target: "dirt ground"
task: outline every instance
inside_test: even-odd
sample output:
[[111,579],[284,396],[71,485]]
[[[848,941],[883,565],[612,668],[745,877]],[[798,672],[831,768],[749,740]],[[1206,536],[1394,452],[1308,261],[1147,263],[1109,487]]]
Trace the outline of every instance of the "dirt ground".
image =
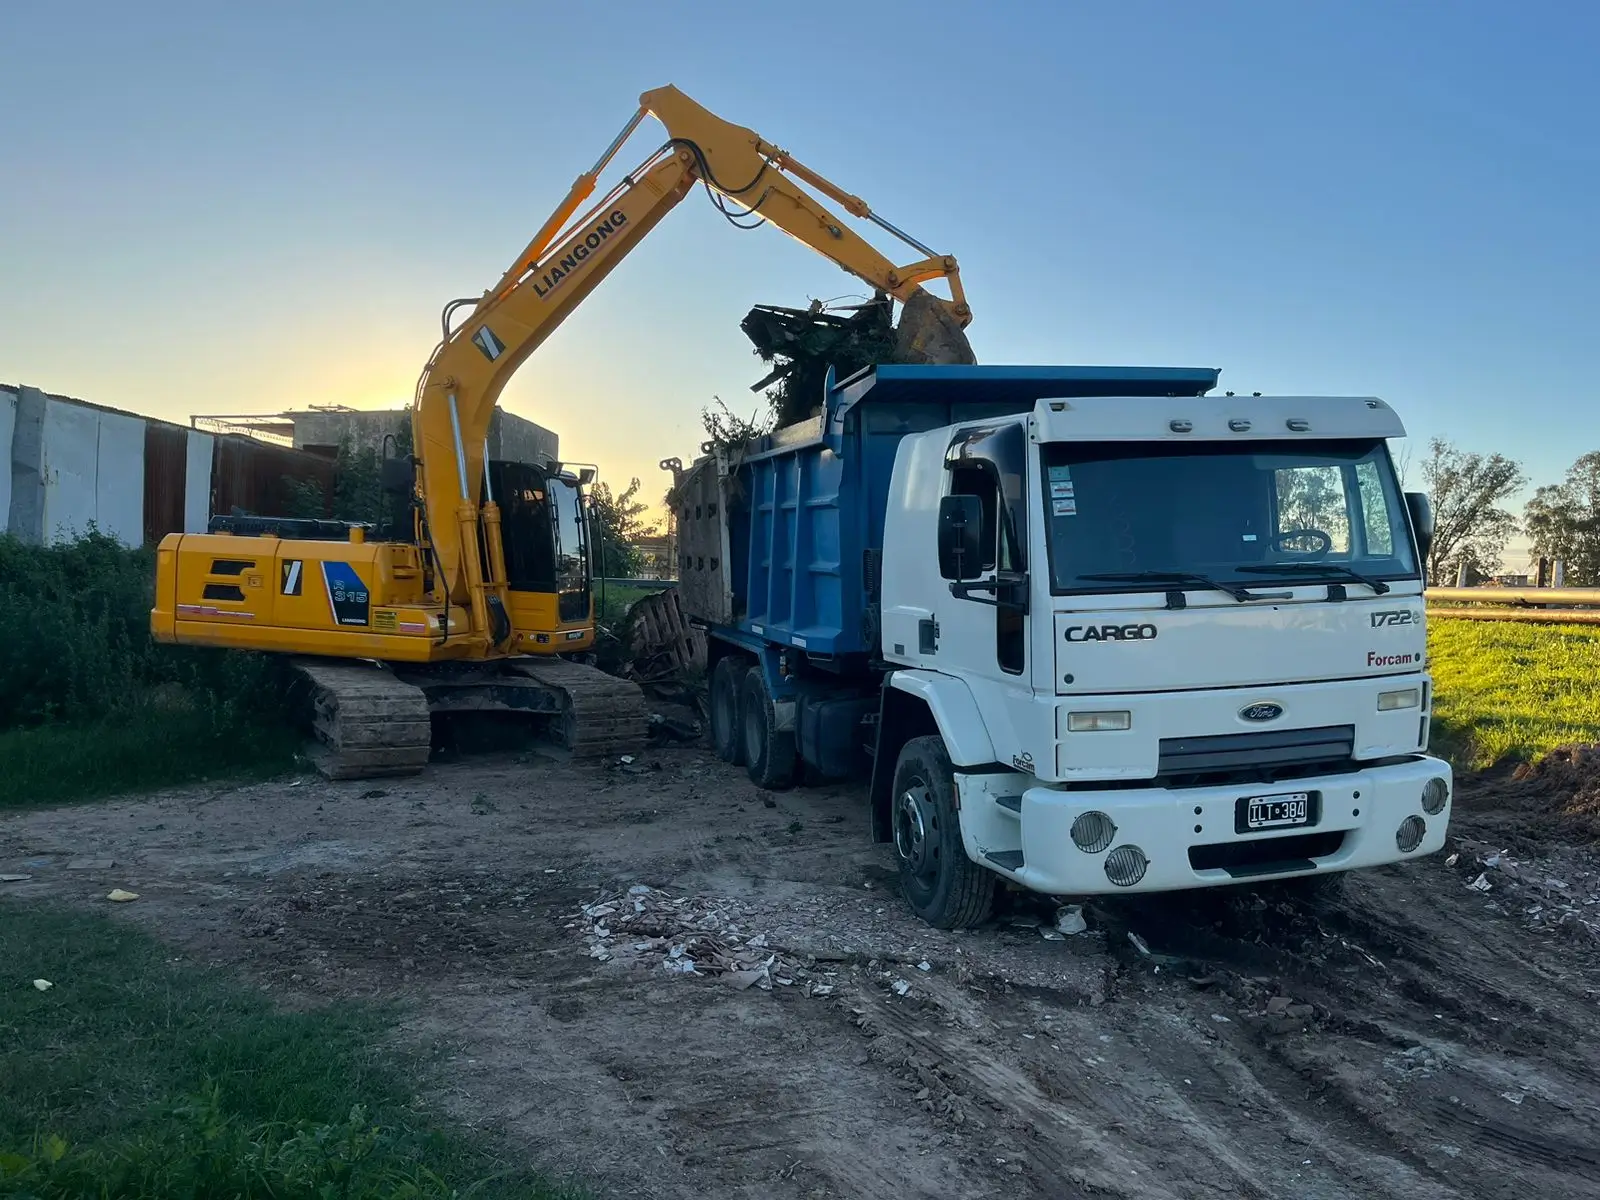
[[431,1097],[464,1122],[500,1130],[537,1160],[616,1196],[731,1197],[1600,1197],[1600,854],[1586,834],[1595,781],[1576,766],[1464,782],[1448,855],[1351,878],[1341,895],[1314,902],[1240,890],[1088,904],[1086,933],[1055,935],[1052,904],[1019,901],[988,930],[945,935],[912,920],[895,892],[890,851],[870,843],[862,787],[765,794],[697,747],[651,751],[628,768],[505,755],[432,766],[422,778],[380,785],[302,779],[7,816],[0,823],[4,893],[95,904],[114,886],[141,895],[113,911],[170,941],[189,957],[241,971],[291,1005],[353,995],[405,1002],[400,1038],[443,1054]]

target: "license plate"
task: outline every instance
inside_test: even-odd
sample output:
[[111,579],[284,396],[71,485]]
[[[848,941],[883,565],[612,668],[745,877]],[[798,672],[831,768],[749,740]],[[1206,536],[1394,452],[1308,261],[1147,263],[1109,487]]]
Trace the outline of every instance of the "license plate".
[[1251,830],[1304,826],[1311,822],[1312,814],[1310,793],[1297,793],[1252,797],[1242,800],[1244,829]]

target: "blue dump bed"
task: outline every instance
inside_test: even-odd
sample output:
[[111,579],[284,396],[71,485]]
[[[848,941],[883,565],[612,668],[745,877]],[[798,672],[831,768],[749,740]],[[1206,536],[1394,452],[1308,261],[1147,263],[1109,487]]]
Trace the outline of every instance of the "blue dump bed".
[[1031,411],[1038,399],[1099,395],[1134,396],[1201,395],[1215,386],[1219,373],[1214,369],[1057,366],[879,366],[826,389],[822,418],[782,429],[754,443],[736,470],[728,496],[726,585],[731,594],[734,628],[748,639],[796,647],[823,661],[877,653],[877,587],[889,486],[899,444],[903,436],[953,424]]

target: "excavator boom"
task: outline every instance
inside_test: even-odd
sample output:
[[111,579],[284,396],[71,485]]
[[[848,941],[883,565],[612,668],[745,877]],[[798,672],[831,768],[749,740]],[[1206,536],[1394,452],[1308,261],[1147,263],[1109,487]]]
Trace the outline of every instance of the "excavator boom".
[[[907,362],[974,362],[963,331],[971,317],[954,257],[937,254],[874,213],[862,199],[844,191],[749,129],[718,118],[670,85],[642,94],[639,109],[592,168],[577,178],[568,194],[496,285],[479,299],[466,319],[449,327],[419,381],[411,418],[427,529],[444,601],[468,608],[473,633],[490,655],[503,639],[503,575],[477,549],[499,544],[494,503],[480,506],[486,437],[497,398],[517,368],[697,183],[705,186],[730,220],[752,215],[770,222],[868,284],[903,302],[897,352]],[[614,190],[579,214],[602,173],[631,134],[652,114],[668,132],[667,142]],[[806,189],[818,191],[853,217],[874,223],[923,254],[922,259],[896,266]],[[952,295],[948,302],[921,287],[936,278],[946,280]]]

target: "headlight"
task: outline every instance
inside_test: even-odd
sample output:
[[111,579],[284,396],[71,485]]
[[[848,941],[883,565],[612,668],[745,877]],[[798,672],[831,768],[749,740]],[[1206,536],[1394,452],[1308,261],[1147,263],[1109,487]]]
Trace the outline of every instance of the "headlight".
[[1425,784],[1421,798],[1421,802],[1425,812],[1431,815],[1436,815],[1442,811],[1448,798],[1449,792],[1448,786],[1444,779],[1439,777],[1434,777]]
[[1090,712],[1069,712],[1067,723],[1068,730],[1072,732],[1101,731],[1123,731],[1131,729],[1131,711],[1118,711]]
[[1377,703],[1378,711],[1392,711],[1419,707],[1421,702],[1421,689],[1414,687],[1405,689],[1382,692],[1378,694]]

